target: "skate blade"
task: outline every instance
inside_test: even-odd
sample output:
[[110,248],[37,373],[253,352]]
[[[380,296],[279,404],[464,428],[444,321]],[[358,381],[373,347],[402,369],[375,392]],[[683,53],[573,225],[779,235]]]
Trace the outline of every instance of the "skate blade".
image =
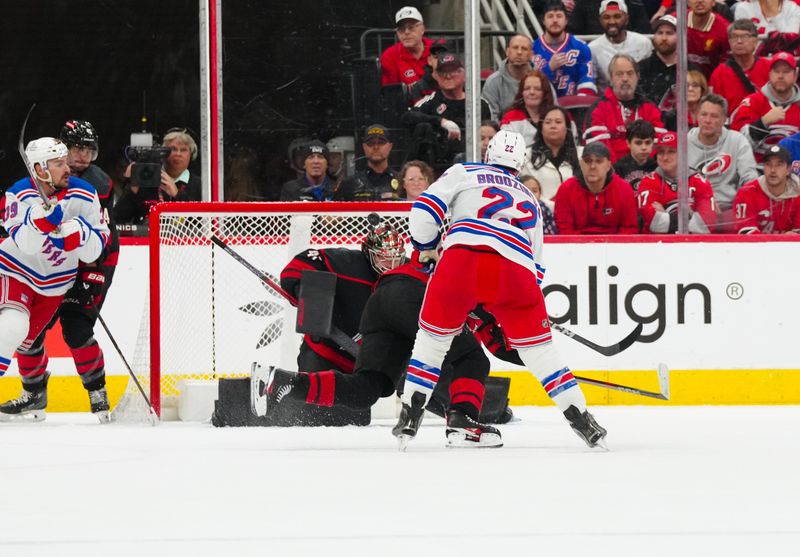
[[409,443],[413,437],[406,434],[397,434],[398,446],[398,450],[401,452],[406,452]]
[[479,440],[473,440],[467,437],[467,435],[461,432],[453,432],[447,435],[447,442],[446,447],[456,449],[472,449],[499,448],[503,446],[502,438],[498,435],[489,433],[485,433],[481,435]]
[[101,424],[106,424],[111,422],[111,416],[109,411],[105,410],[106,411],[100,411],[92,413],[98,418],[98,419]]
[[601,438],[603,439],[598,440],[592,448],[597,449],[603,452],[609,452],[610,450],[606,442],[605,438]]
[[34,410],[17,414],[6,414],[0,413],[0,422],[5,423],[35,423],[43,421],[46,419],[46,410]]

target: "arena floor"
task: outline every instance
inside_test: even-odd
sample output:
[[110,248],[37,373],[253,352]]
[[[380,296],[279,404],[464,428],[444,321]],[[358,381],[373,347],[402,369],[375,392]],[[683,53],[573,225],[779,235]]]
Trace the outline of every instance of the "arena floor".
[[50,414],[46,423],[0,426],[3,517],[0,521],[0,555],[260,555],[286,556],[563,555],[617,556],[716,555],[800,555],[800,472],[800,406],[746,407],[600,407],[594,414],[609,431],[610,453],[587,450],[554,408],[523,407],[515,410],[522,421],[502,427],[506,447],[498,450],[445,450],[442,420],[428,420],[406,454],[399,454],[387,420],[366,428],[217,429],[205,424],[165,423],[157,427],[97,424],[88,414]]

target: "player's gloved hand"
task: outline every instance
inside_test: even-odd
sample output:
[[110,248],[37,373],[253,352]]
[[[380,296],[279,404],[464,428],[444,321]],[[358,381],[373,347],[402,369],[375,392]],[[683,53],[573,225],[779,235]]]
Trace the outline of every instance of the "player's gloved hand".
[[88,239],[89,233],[88,227],[81,221],[73,218],[63,222],[58,230],[53,232],[48,235],[51,242],[58,249],[65,251],[72,251],[84,245]]
[[101,269],[97,267],[88,267],[80,270],[75,287],[76,296],[79,304],[85,308],[96,307],[100,302],[105,284],[105,277]]
[[34,227],[42,234],[48,234],[56,230],[61,223],[63,218],[63,210],[61,206],[57,204],[48,209],[41,205],[36,204],[30,210],[29,216]]
[[439,259],[439,255],[438,251],[434,249],[435,250],[414,250],[412,257],[412,264],[418,269],[426,273],[432,273],[436,264]]

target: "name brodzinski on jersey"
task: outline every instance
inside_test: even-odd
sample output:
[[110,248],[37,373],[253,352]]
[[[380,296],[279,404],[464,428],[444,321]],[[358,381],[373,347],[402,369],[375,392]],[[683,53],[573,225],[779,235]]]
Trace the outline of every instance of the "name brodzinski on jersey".
[[[607,292],[609,324],[613,325],[618,324],[619,302],[623,298],[624,311],[631,320],[645,324],[656,323],[655,331],[639,336],[638,342],[649,343],[657,341],[665,331],[667,315],[667,289],[666,284],[635,283],[626,293],[619,292],[618,284],[609,283]],[[678,283],[675,288],[677,324],[685,324],[687,300],[693,303],[702,302],[703,321],[706,325],[712,322],[711,303],[711,295],[707,286],[701,283],[693,282],[688,284]],[[545,297],[551,294],[566,296],[568,307],[566,312],[559,316],[553,315],[553,322],[560,324],[568,323],[573,325],[579,323],[579,300],[586,300],[585,294],[579,293],[579,286],[575,284],[566,285],[554,284],[542,288]],[[588,306],[589,324],[598,324],[598,297],[597,266],[589,266],[588,271]],[[655,310],[648,314],[639,313],[636,309],[641,307],[642,303],[635,304],[636,297],[646,297],[656,300]],[[608,275],[612,277],[619,275],[619,267],[612,265],[607,268]]]

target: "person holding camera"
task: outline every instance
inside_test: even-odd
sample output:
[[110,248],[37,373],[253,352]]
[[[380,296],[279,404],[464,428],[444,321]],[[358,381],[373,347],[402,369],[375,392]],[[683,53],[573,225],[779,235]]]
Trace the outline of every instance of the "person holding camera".
[[[116,204],[114,210],[115,221],[122,224],[129,223],[137,224],[145,221],[152,205],[161,201],[201,201],[201,177],[189,171],[189,163],[196,159],[198,150],[196,142],[186,130],[173,128],[166,132],[163,142],[163,151],[158,148],[139,148],[128,155],[135,153],[136,162],[132,163],[125,172],[127,180],[125,191]],[[157,175],[155,164],[150,160],[156,152],[155,160],[164,160]]]

